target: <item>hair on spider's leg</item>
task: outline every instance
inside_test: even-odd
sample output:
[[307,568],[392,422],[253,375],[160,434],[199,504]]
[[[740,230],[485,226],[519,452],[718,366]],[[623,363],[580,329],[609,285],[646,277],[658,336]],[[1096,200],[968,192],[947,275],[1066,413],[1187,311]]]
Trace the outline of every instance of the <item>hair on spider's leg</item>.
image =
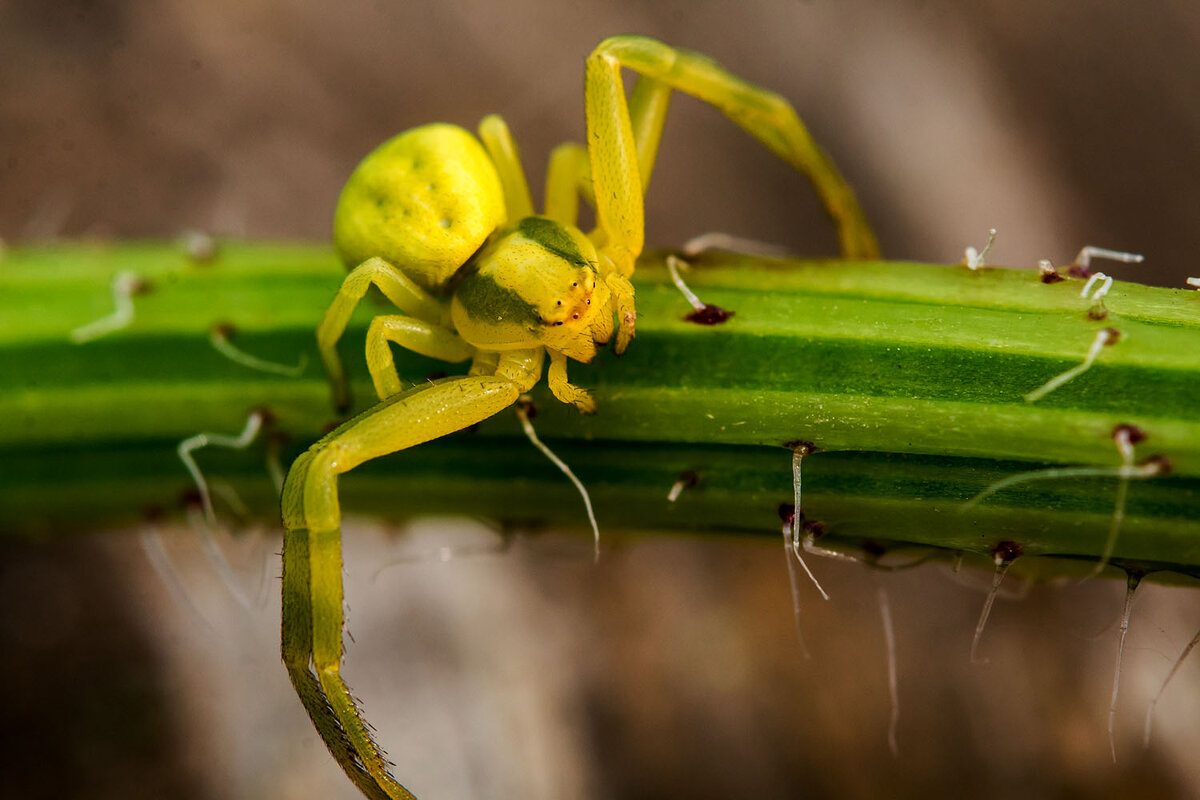
[[308,361],[308,355],[302,352],[296,366],[290,366],[261,359],[237,348],[231,341],[235,329],[230,323],[218,323],[210,329],[210,344],[220,353],[232,361],[246,367],[263,372],[291,377],[299,377],[305,371]]
[[684,470],[680,475],[669,491],[667,497],[668,502],[675,503],[685,488],[694,486],[699,482],[699,477],[695,471],[691,470]]
[[1200,642],[1200,630],[1198,630],[1194,637],[1184,648],[1178,657],[1158,690],[1150,702],[1145,719],[1143,738],[1143,746],[1148,748],[1150,744],[1154,712],[1159,701],[1171,681],[1191,652]]
[[686,262],[673,255],[667,255],[666,262],[669,273],[674,283],[694,310],[683,318],[687,321],[703,325],[714,325],[724,323],[737,312],[724,310],[718,306],[704,303],[684,282],[679,272],[679,268],[688,266]]
[[1010,566],[1022,552],[1021,544],[1011,541],[1001,541],[992,550],[992,555],[995,568],[991,587],[987,595],[976,626],[970,650],[970,663],[975,664],[987,663],[978,658],[978,647],[1005,574]]
[[516,404],[514,408],[525,434],[531,443],[551,461],[573,484],[583,499],[588,517],[594,536],[594,562],[598,562],[600,553],[600,534],[592,503],[588,491],[566,463],[551,451],[538,437],[531,423],[531,418],[534,407],[531,401],[526,397],[522,397]]
[[972,246],[968,246],[964,252],[964,257],[961,263],[973,271],[979,270],[985,266],[985,257],[993,245],[998,231],[994,228],[990,228],[988,239],[983,249],[978,251]]
[[133,296],[148,291],[150,284],[131,271],[121,271],[114,276],[111,285],[111,293],[114,306],[114,310],[111,314],[74,329],[69,334],[71,341],[77,344],[83,344],[129,326],[134,320],[134,311]]
[[1133,603],[1137,589],[1145,573],[1137,570],[1127,569],[1127,583],[1119,630],[1119,645],[1116,657],[1107,727],[1108,738],[1112,762],[1116,764],[1115,733],[1115,723],[1123,658]]
[[1063,372],[1023,396],[1026,402],[1035,402],[1086,372],[1093,364],[1104,346],[1113,346],[1119,339],[1122,334],[1114,328],[1109,327],[1098,331],[1082,363]]

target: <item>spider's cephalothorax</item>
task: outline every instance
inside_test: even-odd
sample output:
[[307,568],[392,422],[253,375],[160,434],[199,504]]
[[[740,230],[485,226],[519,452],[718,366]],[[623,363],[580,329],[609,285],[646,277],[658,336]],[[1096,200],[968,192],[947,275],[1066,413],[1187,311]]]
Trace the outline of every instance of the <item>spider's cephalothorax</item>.
[[543,217],[533,216],[522,219],[515,227],[502,232],[469,263],[455,287],[451,307],[451,319],[459,335],[470,344],[499,351],[542,346],[586,363],[596,355],[597,345],[606,343],[612,332],[611,294],[605,285],[596,282],[597,256],[592,243],[574,226],[563,225]]
[[[636,317],[631,276],[643,246],[643,194],[650,180],[670,94],[677,89],[712,104],[784,160],[810,178],[836,223],[846,257],[877,257],[875,240],[848,185],[782,97],[736,78],[705,57],[643,37],[619,36],[603,41],[587,60],[585,90],[588,147],[569,143],[554,149],[548,170],[543,215],[535,215],[523,169],[505,123],[496,115],[484,119],[476,136],[451,124],[426,125],[392,138],[368,155],[353,172],[338,202],[334,224],[335,246],[351,269],[317,330],[318,346],[340,411],[350,409],[348,384],[336,346],[357,303],[375,284],[401,313],[375,317],[367,333],[366,360],[380,403],[343,423],[295,461],[284,485],[283,657],[293,683],[319,733],[350,778],[370,798],[412,798],[393,777],[341,675],[343,611],[337,476],[371,459],[433,439],[482,421],[510,406],[539,381],[548,355],[547,385],[556,398],[589,413],[596,408],[591,395],[567,381],[567,360],[586,362],[615,334],[615,352],[623,352],[633,336]],[[403,388],[393,363],[393,344],[447,362],[471,361],[467,374]],[[580,199],[595,209],[596,228],[585,235],[576,225]],[[627,98],[620,73],[623,66],[641,75]]]

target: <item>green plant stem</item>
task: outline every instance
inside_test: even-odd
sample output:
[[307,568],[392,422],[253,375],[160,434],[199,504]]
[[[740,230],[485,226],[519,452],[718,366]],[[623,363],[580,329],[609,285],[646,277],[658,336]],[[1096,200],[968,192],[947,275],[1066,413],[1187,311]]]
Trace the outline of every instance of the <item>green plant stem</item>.
[[[790,441],[812,442],[817,452],[804,460],[806,517],[823,521],[830,535],[988,552],[1001,538],[1020,541],[1027,552],[1087,557],[1103,552],[1117,479],[1100,477],[1037,481],[1009,488],[966,510],[962,503],[1002,477],[1052,464],[1115,468],[1122,462],[1112,435],[1118,424],[1136,425],[1147,437],[1136,448],[1136,462],[1158,455],[1170,460],[1171,476],[1133,483],[1117,556],[1191,570],[1200,565],[1200,302],[1195,292],[1116,283],[1106,299],[1107,318],[1093,320],[1079,279],[1043,285],[1035,270],[967,269],[918,264],[785,261],[722,255],[703,259],[684,277],[702,300],[736,312],[724,325],[702,326],[683,320],[690,309],[657,259],[646,258],[637,272],[638,337],[623,358],[605,351],[590,365],[572,364],[571,379],[595,393],[600,413],[586,418],[537,389],[537,429],[591,488],[602,526],[779,533],[778,506],[791,498]],[[282,465],[335,421],[315,347],[314,327],[345,273],[324,246],[223,243],[213,261],[198,263],[168,244],[68,245],[10,251],[0,261],[0,526],[11,532],[102,526],[137,517],[148,508],[175,509],[191,483],[173,450],[178,441],[202,431],[236,434],[253,408],[270,410],[270,436],[287,435]],[[523,441],[514,416],[506,412],[468,433],[380,460],[342,478],[344,508],[389,516],[460,512],[529,523],[583,524],[582,507],[568,484]],[[232,481],[256,515],[273,516],[275,503],[262,444],[243,452],[200,451],[196,457],[211,478]],[[130,326],[82,344],[72,343],[69,332],[112,312],[110,282],[121,271],[144,283]],[[359,409],[374,400],[360,353],[366,324],[386,306],[367,301],[352,320],[342,347]],[[1081,362],[1099,331],[1109,326],[1121,334],[1089,371],[1033,404],[1022,398],[1035,387]],[[259,359],[308,368],[296,378],[234,363],[212,346],[209,335],[223,325],[233,345]],[[461,369],[397,350],[399,374],[409,382]],[[664,499],[673,481],[686,469],[700,477],[674,504]]]

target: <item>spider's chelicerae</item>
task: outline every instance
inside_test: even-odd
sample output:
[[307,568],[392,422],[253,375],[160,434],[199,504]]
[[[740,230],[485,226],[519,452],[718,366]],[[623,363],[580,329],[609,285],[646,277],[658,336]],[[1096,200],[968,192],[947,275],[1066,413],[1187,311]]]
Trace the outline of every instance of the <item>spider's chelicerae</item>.
[[[618,36],[603,41],[586,61],[587,148],[570,142],[555,149],[549,163],[543,215],[535,215],[527,183],[506,124],[496,115],[482,120],[476,137],[456,125],[436,124],[414,128],[378,146],[353,172],[339,200],[334,221],[335,246],[351,270],[320,325],[317,338],[339,410],[349,408],[347,380],[335,348],[353,310],[372,283],[403,313],[374,318],[367,335],[366,361],[381,403],[336,428],[296,460],[286,479],[282,506],[285,528],[282,639],[283,657],[293,683],[321,737],[353,782],[370,798],[412,798],[391,773],[341,675],[343,618],[342,568],[337,476],[371,459],[422,443],[480,422],[510,406],[538,382],[548,354],[548,387],[556,398],[590,413],[596,406],[590,394],[567,381],[568,358],[587,363],[615,333],[615,352],[623,352],[633,336],[636,316],[631,276],[643,247],[643,195],[652,172],[670,93],[677,89],[711,103],[784,160],[810,178],[837,225],[843,254],[853,258],[877,257],[876,241],[848,185],[784,99],[732,76],[706,57],[639,36]],[[447,362],[472,362],[468,374],[402,389],[389,348],[391,343]],[[576,227],[579,198],[593,206],[597,225],[589,234]],[[641,75],[628,99],[621,78],[622,66]]]

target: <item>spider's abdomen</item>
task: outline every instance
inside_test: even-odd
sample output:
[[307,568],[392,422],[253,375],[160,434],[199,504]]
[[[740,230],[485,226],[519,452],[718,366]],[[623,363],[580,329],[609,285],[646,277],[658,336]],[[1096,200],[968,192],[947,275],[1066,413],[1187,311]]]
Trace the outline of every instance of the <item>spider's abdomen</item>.
[[377,256],[403,269],[405,273],[428,289],[438,291],[505,219],[504,200],[499,177],[484,148],[473,135],[458,126],[433,123],[407,131],[381,144],[358,165],[340,195],[334,219],[334,243],[344,262],[351,266]]

